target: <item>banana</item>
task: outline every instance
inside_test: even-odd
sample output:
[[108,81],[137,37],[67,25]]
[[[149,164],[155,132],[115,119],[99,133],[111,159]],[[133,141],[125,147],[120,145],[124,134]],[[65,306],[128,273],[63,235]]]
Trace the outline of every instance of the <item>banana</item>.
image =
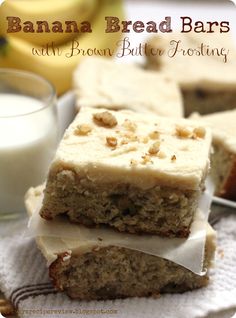
[[[26,0],[5,0],[3,4],[0,7],[0,29],[2,34],[7,35],[8,23],[7,17],[18,17],[22,20],[19,25],[23,28],[25,25],[22,23],[29,21],[33,23],[33,28],[35,32],[30,32],[28,33],[21,31],[10,34],[16,37],[38,45],[44,45],[48,42],[53,40],[55,44],[60,44],[74,38],[79,34],[74,32],[68,33],[65,32],[57,33],[52,32],[53,22],[58,21],[62,22],[63,27],[65,30],[64,21],[70,21],[83,22],[92,17],[97,7],[98,0],[36,0],[32,1]],[[50,32],[37,33],[37,21],[45,21],[48,23]]]
[[[59,95],[70,89],[72,86],[72,76],[75,68],[83,56],[81,54],[68,57],[70,55],[72,43],[76,42],[81,50],[86,50],[90,48],[96,48],[97,50],[107,48],[111,50],[115,50],[118,41],[121,37],[121,32],[111,33],[105,33],[105,29],[106,25],[105,20],[105,16],[115,16],[121,19],[124,19],[123,4],[123,0],[100,0],[100,5],[93,22],[91,20],[92,29],[92,33],[85,33],[74,40],[55,48],[56,51],[60,50],[61,55],[56,54],[56,55],[37,56],[32,54],[32,45],[25,41],[14,37],[9,37],[4,40],[2,38],[2,47],[0,39],[0,67],[7,67],[27,70],[38,74],[44,77],[53,83]],[[33,47],[36,49],[40,51],[40,47]]]

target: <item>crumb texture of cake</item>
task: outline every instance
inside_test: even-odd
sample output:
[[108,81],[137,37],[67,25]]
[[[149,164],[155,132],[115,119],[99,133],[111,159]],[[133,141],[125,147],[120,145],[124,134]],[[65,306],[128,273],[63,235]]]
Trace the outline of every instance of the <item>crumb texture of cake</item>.
[[148,112],[152,112],[158,115],[172,117],[183,117],[183,108],[180,90],[175,82],[167,76],[150,71],[146,71],[139,67],[133,64],[128,64],[116,63],[105,58],[91,57],[83,60],[79,65],[74,75],[74,86],[77,98],[77,106],[78,110],[82,107],[87,107],[106,108],[115,110],[120,109],[131,109],[135,111]]
[[[65,255],[61,254],[51,265],[49,269],[50,276],[53,281],[55,286],[60,290],[64,290],[70,297],[83,300],[100,300],[131,297],[140,297],[151,296],[156,297],[162,293],[176,293],[183,292],[206,286],[209,279],[207,275],[200,276],[177,264],[161,258],[136,251],[118,247],[111,246],[103,248],[96,249],[92,252],[88,252],[81,255],[72,254],[69,259],[65,259]],[[204,266],[208,268],[210,260],[207,255]]]
[[51,212],[58,214],[66,212],[71,221],[80,223],[90,227],[100,224],[105,224],[113,227],[122,232],[140,233],[144,232],[166,236],[173,236],[184,237],[188,236],[191,222],[198,203],[199,191],[174,189],[167,187],[155,186],[147,191],[139,188],[132,184],[116,183],[94,183],[90,180],[86,178],[78,179],[77,175],[72,170],[63,170],[50,178],[45,193],[45,200],[49,198],[46,207],[46,217],[51,216]]
[[[148,68],[160,71],[173,79],[179,84],[183,94],[185,113],[188,117],[192,112],[196,111],[202,114],[212,113],[217,111],[230,110],[236,108],[236,80],[235,76],[236,68],[236,50],[233,44],[233,40],[229,35],[221,34],[199,34],[190,32],[186,34],[172,34],[157,36],[150,39],[148,43],[150,47],[157,49],[158,48],[166,51],[162,56],[156,56],[148,55]],[[225,48],[225,54],[227,54],[227,62],[224,61],[224,56],[210,53],[213,48],[221,48]],[[183,55],[183,50],[187,51],[188,49],[199,50],[200,54],[194,54],[191,56]],[[175,50],[179,41],[178,47],[179,51],[171,59],[171,56]],[[207,46],[209,50],[207,55]]]
[[[41,216],[49,220],[60,214],[67,214],[71,221],[81,223],[87,226],[106,225],[114,227],[120,231],[125,231],[133,233],[153,233],[168,236],[188,236],[190,227],[209,167],[209,155],[211,143],[211,130],[185,119],[173,119],[141,114],[126,110],[116,112],[91,108],[83,108],[69,128],[60,144],[48,176],[42,208],[40,212]],[[75,131],[80,127],[86,124],[92,129],[86,134],[78,135]]]
[[191,115],[191,118],[212,128],[213,134],[213,143],[214,151],[211,156],[211,174],[213,178],[216,188],[216,195],[232,200],[236,200],[236,123],[236,110],[229,111],[220,112],[212,114],[203,116],[195,113]]

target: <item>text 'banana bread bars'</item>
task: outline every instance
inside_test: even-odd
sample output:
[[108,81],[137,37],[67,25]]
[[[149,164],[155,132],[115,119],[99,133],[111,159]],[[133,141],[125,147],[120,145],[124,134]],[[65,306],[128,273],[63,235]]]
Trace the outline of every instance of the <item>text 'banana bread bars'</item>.
[[211,130],[200,126],[196,122],[184,119],[174,119],[161,117],[124,110],[116,112],[86,107],[82,109],[64,135],[50,168],[45,190],[43,204],[40,213],[43,218],[51,219],[60,214],[66,214],[72,222],[76,222],[89,226],[107,225],[121,231],[133,233],[148,233],[171,237],[187,237],[194,214],[197,208],[199,197],[203,189],[209,166],[209,155],[211,144]]

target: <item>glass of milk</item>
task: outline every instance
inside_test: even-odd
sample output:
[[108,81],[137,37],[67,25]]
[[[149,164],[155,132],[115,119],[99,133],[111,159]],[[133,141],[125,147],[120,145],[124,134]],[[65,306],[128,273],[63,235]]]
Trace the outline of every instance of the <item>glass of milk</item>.
[[54,155],[57,143],[57,125],[56,102],[56,95],[54,89],[51,84],[42,78],[34,74],[21,71],[6,69],[0,69],[0,219],[14,218],[25,213],[24,204],[24,197],[25,193],[29,187],[38,185],[44,182],[50,162]]

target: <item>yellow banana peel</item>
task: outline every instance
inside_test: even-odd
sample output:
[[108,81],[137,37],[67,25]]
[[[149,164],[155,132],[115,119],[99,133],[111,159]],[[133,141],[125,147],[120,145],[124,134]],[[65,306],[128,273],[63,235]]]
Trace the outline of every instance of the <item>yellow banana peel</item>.
[[[73,21],[80,22],[90,20],[96,11],[99,0],[35,0],[31,1],[27,0],[5,0],[3,4],[0,7],[0,34],[6,35],[9,26],[12,29],[18,26],[22,29],[18,32],[12,32],[11,35],[12,36],[22,39],[34,44],[43,45],[50,41],[54,41],[55,44],[61,44],[74,38],[79,35],[78,33],[60,32],[53,32],[53,22],[58,21],[62,23],[63,27],[63,31],[65,30],[64,21]],[[37,21],[46,21],[48,24],[50,32],[43,32],[41,33],[37,32],[38,28]],[[29,24],[29,22],[33,24],[33,32],[23,32],[23,28]],[[10,17],[15,17],[19,20],[13,19]],[[41,28],[45,31],[45,25]]]
[[[31,54],[34,47],[34,54],[36,51],[41,52],[41,47],[33,45],[21,39],[14,37],[7,36],[9,37],[0,40],[0,67],[7,67],[27,70],[38,74],[44,77],[53,83],[59,95],[69,90],[72,86],[72,79],[73,73],[79,62],[83,56],[82,51],[87,52],[88,49],[90,53],[94,49],[103,51],[103,49],[109,48],[110,51],[114,51],[121,36],[121,32],[109,33],[105,33],[106,24],[105,17],[108,16],[115,16],[124,20],[123,1],[121,0],[101,0],[95,17],[93,21],[91,21],[92,29],[92,33],[86,33],[63,45],[54,47],[56,54],[41,56]],[[72,43],[81,50],[80,54],[69,57],[71,54]],[[61,51],[61,55],[57,54]]]

